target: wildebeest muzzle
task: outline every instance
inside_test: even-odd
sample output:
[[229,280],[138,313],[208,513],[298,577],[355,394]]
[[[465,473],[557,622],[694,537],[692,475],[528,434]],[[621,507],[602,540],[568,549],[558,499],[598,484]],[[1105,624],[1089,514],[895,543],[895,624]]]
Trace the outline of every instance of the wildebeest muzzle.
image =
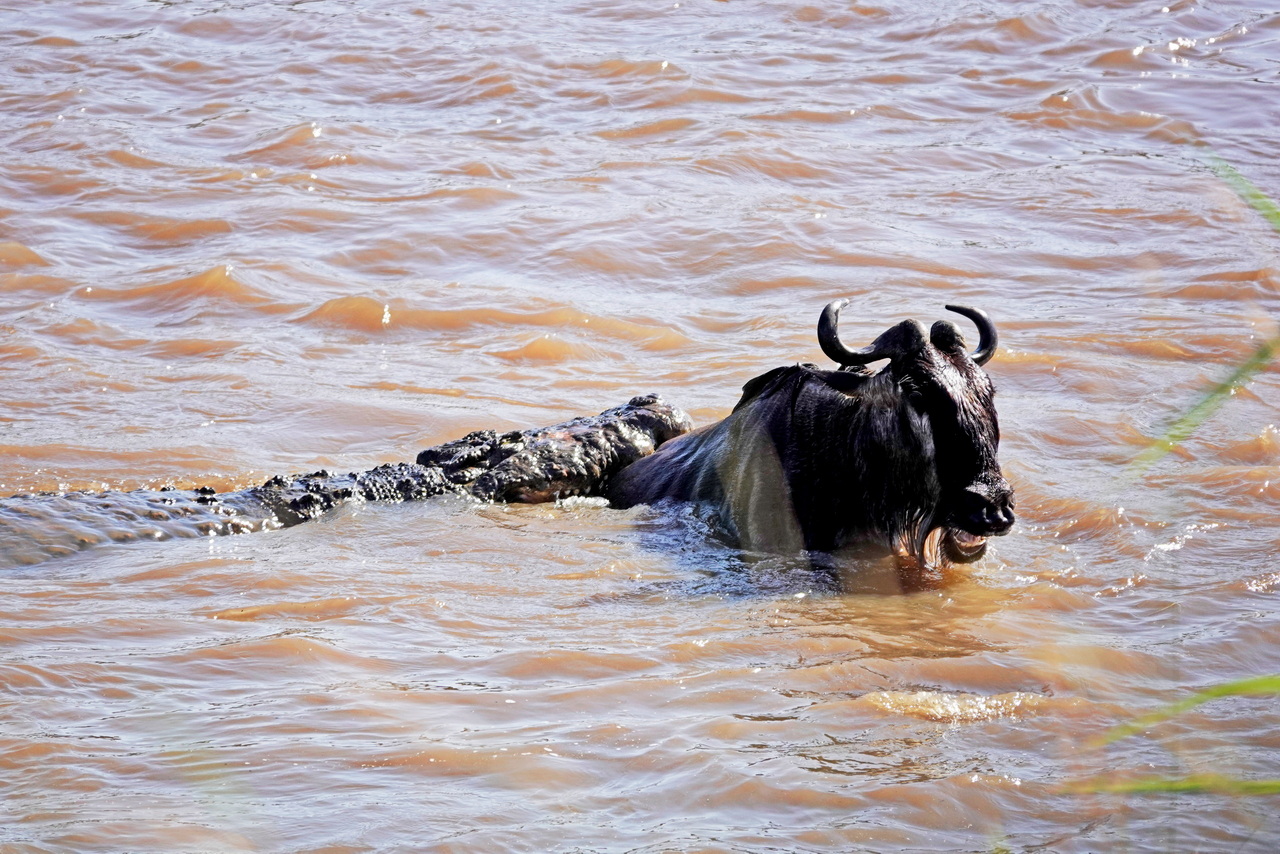
[[959,497],[952,518],[952,524],[977,537],[1002,536],[1009,532],[1015,521],[1013,494],[1009,484],[1002,479],[995,483],[975,483],[966,488]]

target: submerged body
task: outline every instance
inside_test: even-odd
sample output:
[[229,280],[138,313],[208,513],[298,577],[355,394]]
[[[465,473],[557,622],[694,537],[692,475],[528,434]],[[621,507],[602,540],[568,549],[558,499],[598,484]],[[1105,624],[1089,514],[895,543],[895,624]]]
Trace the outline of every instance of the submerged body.
[[[954,325],[941,320],[928,333],[916,321],[903,321],[863,351],[848,351],[833,340],[839,302],[825,311],[819,333],[829,354],[845,362],[845,370],[822,370],[810,364],[778,368],[750,381],[733,413],[722,421],[679,438],[621,472],[609,487],[610,502],[621,507],[671,500],[703,502],[711,506],[727,533],[746,549],[778,552],[829,551],[856,544],[928,566],[975,559],[985,551],[986,537],[1007,533],[1013,523],[1012,491],[1000,472],[997,457],[999,433],[990,379],[980,367],[994,351],[994,328],[981,325],[984,341],[971,357]],[[887,357],[890,365],[873,374],[860,365]]]

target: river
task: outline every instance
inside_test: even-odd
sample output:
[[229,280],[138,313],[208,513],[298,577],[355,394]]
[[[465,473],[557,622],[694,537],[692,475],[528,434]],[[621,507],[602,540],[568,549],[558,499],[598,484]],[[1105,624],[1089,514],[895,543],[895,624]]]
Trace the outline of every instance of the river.
[[1018,527],[945,588],[905,593],[826,585],[800,559],[740,555],[680,511],[614,510],[589,500],[530,506],[483,505],[453,498],[398,505],[352,505],[295,528],[237,536],[92,545],[61,558],[0,569],[0,852],[440,852],[1273,851],[1280,839],[1273,795],[1098,791],[1153,778],[1280,778],[1280,713],[1274,696],[1223,697],[1103,744],[1111,728],[1225,681],[1280,672],[1280,373],[1273,362],[1248,375],[1170,453],[1135,464],[1145,448],[1276,334],[1280,248],[1263,196],[1280,199],[1280,11],[1251,0],[984,0],[980,2],[438,2],[43,0],[0,4],[0,493],[253,485],[275,474],[366,469],[479,429],[534,428],[659,392],[705,425],[728,413],[747,380],[781,364],[825,361],[813,331],[823,304],[848,296],[841,334],[855,347],[908,316],[932,323],[950,301],[986,309],[1001,330],[1001,347],[987,368],[999,390],[1003,468],[1018,492]]

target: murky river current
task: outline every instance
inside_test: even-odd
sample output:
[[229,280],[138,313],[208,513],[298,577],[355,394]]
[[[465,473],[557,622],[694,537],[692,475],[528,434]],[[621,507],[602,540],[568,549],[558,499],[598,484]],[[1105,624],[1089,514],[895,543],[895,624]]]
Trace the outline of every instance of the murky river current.
[[[1103,745],[1108,729],[1224,681],[1280,671],[1280,373],[1272,363],[1250,377],[1179,446],[1144,469],[1132,465],[1144,447],[1277,333],[1280,237],[1257,208],[1280,195],[1280,9],[1261,0],[1027,0],[1023,2],[439,2],[34,0],[0,3],[0,494],[256,484],[275,474],[371,468],[477,429],[536,428],[657,391],[706,424],[728,413],[745,381],[780,364],[822,362],[813,327],[827,300],[850,296],[841,331],[857,347],[907,316],[931,323],[951,301],[987,309],[1002,333],[994,361],[1005,471],[1018,493],[1019,526],[946,588],[908,593],[829,583],[796,558],[739,555],[679,510],[614,510],[591,501],[514,507],[453,500],[346,507],[299,527],[239,536],[117,543],[107,533],[68,529],[72,555],[31,563],[20,532],[0,543],[0,851],[262,852],[1273,851],[1280,839],[1274,796],[1080,791],[1152,778],[1280,778],[1280,711],[1275,696],[1222,698]],[[844,557],[842,578],[875,571]]]

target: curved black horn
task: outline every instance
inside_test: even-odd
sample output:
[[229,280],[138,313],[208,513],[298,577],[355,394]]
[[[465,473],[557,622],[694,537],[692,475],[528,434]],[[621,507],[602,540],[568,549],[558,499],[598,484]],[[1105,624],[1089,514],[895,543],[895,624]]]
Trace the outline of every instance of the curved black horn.
[[995,352],[998,342],[998,336],[994,325],[986,313],[982,310],[970,307],[954,305],[945,305],[947,310],[963,315],[975,323],[979,332],[979,343],[977,348],[970,356],[977,365],[982,366],[991,359]]
[[843,365],[861,365],[888,357],[877,351],[874,345],[855,351],[848,348],[839,339],[837,330],[839,311],[851,301],[847,299],[838,299],[829,303],[823,310],[818,323],[817,332],[820,345],[824,353],[834,361]]

